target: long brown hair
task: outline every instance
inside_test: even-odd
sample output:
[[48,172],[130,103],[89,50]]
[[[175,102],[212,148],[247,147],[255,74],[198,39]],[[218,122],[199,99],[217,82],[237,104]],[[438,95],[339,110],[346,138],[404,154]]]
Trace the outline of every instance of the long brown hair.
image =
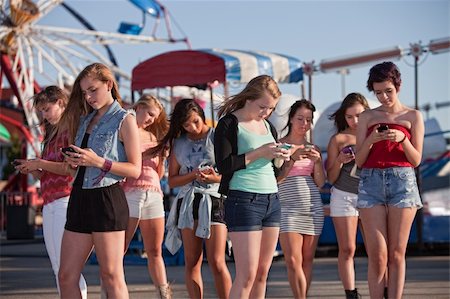
[[73,142],[79,126],[80,117],[88,114],[94,110],[85,100],[81,89],[80,82],[83,78],[90,77],[105,83],[110,82],[112,83],[112,87],[111,91],[112,97],[122,104],[122,100],[119,91],[118,85],[111,70],[106,65],[99,63],[94,63],[84,68],[79,74],[74,82],[71,94],[70,94],[68,106],[62,116],[58,126],[58,131],[67,131],[69,138],[69,143]]
[[358,93],[350,93],[345,97],[340,106],[334,113],[329,116],[329,119],[332,120],[334,119],[335,126],[338,133],[344,131],[349,126],[345,117],[345,112],[346,114],[347,109],[357,104],[359,104],[363,106],[365,110],[370,109],[369,105],[366,99],[362,94]]
[[312,102],[306,99],[301,99],[292,104],[289,110],[288,116],[288,120],[286,126],[281,130],[284,131],[287,127],[288,131],[286,135],[289,135],[291,131],[292,127],[291,119],[292,121],[292,119],[295,115],[298,109],[305,108],[312,112],[312,118],[311,123],[313,123],[314,111],[315,113],[316,109]]
[[218,113],[219,118],[223,115],[228,114],[243,108],[247,100],[251,100],[252,101],[262,97],[264,92],[268,92],[272,97],[276,99],[281,96],[281,92],[273,78],[267,75],[261,75],[252,79],[241,92],[233,96],[228,97],[222,104],[219,108]]
[[158,144],[157,146],[145,152],[150,155],[154,155],[159,154],[169,147],[169,153],[172,148],[174,140],[184,134],[186,134],[186,130],[183,128],[183,124],[188,120],[192,113],[197,113],[206,125],[206,120],[205,116],[204,111],[198,103],[193,99],[182,99],[176,104],[171,113],[170,118],[170,124],[169,129],[167,133]]
[[[48,103],[52,104],[56,104],[60,100],[64,108],[66,108],[69,100],[66,92],[57,86],[52,85],[47,87],[32,97],[33,102],[33,106],[38,109],[42,105],[48,104]],[[47,147],[50,141],[56,137],[57,129],[57,125],[52,125],[45,119],[39,116],[39,118],[44,129],[43,151],[47,150]]]

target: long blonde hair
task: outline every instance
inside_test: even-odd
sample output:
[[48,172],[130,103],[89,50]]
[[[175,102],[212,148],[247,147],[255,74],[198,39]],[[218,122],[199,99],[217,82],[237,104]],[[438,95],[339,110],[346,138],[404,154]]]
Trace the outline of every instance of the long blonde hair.
[[167,133],[169,128],[169,123],[166,112],[163,105],[161,103],[157,98],[153,96],[148,94],[143,94],[140,98],[133,106],[133,109],[136,110],[138,106],[149,108],[155,105],[160,111],[159,115],[152,124],[145,128],[145,130],[155,135],[158,142],[162,140]]
[[228,97],[222,104],[219,108],[218,113],[219,118],[224,115],[231,113],[244,107],[247,100],[253,101],[263,96],[264,92],[268,92],[272,97],[276,99],[281,96],[281,92],[273,78],[267,75],[261,75],[252,79],[241,92],[233,96]]
[[79,125],[80,117],[88,114],[94,110],[85,100],[81,89],[80,82],[83,78],[89,77],[106,83],[111,81],[112,87],[111,91],[112,97],[122,104],[122,100],[119,91],[118,85],[111,70],[106,65],[99,63],[94,63],[89,65],[82,70],[77,77],[73,85],[72,91],[70,95],[68,105],[64,112],[58,125],[58,131],[60,132],[67,131],[70,144],[74,141]]

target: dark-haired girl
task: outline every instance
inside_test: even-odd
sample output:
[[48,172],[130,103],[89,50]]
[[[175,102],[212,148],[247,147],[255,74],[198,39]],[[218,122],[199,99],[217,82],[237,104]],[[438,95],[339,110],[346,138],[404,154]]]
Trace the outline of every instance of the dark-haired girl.
[[365,238],[365,245],[369,260],[368,267],[368,279],[370,298],[382,298],[384,290],[384,276],[387,266],[389,270],[388,281],[388,298],[401,298],[404,286],[406,265],[405,256],[410,231],[416,212],[422,205],[418,190],[414,168],[419,166],[421,161],[424,135],[424,122],[420,112],[401,103],[398,97],[401,85],[401,73],[393,62],[384,62],[373,66],[370,70],[367,85],[369,91],[373,91],[381,105],[375,109],[367,110],[360,115],[357,131],[357,140],[356,162],[361,169],[357,205],[364,230]]
[[296,102],[290,107],[287,127],[288,131],[286,136],[280,139],[280,142],[288,143],[294,146],[290,160],[283,164],[279,178],[279,192],[281,208],[280,243],[283,250],[288,271],[288,278],[295,298],[305,298],[311,282],[313,261],[319,237],[322,231],[324,219],[323,207],[319,191],[325,181],[325,177],[320,149],[307,141],[307,133],[311,129],[315,107],[310,101],[304,99]]
[[339,248],[338,259],[338,269],[340,278],[344,287],[347,298],[360,298],[355,285],[354,255],[356,248],[356,238],[359,212],[356,208],[359,179],[359,172],[355,162],[356,130],[358,123],[359,116],[364,110],[369,109],[368,103],[364,96],[358,93],[350,93],[343,100],[338,110],[331,115],[329,119],[334,119],[336,129],[337,133],[332,136],[328,145],[327,156],[327,176],[329,183],[334,184],[331,190],[330,209],[330,215],[333,221]]
[[[43,211],[43,232],[45,244],[56,279],[58,291],[60,291],[59,284],[57,279],[60,266],[61,250],[61,246],[66,220],[67,209],[71,190],[73,178],[66,162],[64,164],[64,157],[60,150],[63,147],[67,147],[70,143],[68,136],[67,131],[57,131],[57,125],[68,104],[68,96],[62,89],[56,86],[48,86],[33,97],[33,104],[40,114],[40,118],[43,120],[44,134],[43,148],[41,158],[29,160],[17,160],[20,164],[16,167],[20,172],[25,174],[30,173],[36,178],[40,179],[42,196],[44,200]],[[79,277],[79,288],[82,298],[87,298],[87,286],[84,278],[81,274]]]
[[185,266],[185,281],[190,298],[203,298],[203,282],[201,272],[203,257],[203,241],[205,241],[208,262],[214,276],[215,286],[218,298],[228,298],[231,285],[231,278],[225,260],[225,251],[227,232],[224,217],[224,209],[223,200],[218,192],[219,184],[221,177],[215,170],[216,164],[214,154],[214,130],[206,124],[204,110],[193,99],[183,99],[176,104],[171,114],[169,131],[154,151],[163,150],[166,145],[170,146],[169,167],[169,184],[170,188],[179,187],[179,192],[173,203],[167,222],[168,232],[165,243],[169,250],[174,253],[180,248],[181,242],[179,234],[180,229],[184,248]]

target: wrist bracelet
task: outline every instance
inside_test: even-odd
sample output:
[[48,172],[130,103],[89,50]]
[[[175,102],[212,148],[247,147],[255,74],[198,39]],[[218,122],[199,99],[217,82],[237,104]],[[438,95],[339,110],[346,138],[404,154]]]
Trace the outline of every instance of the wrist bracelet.
[[404,142],[406,138],[406,134],[405,134],[402,140],[397,143],[403,143]]
[[104,163],[101,169],[102,169],[102,171],[106,173],[110,171],[112,166],[112,161],[108,159],[105,159]]

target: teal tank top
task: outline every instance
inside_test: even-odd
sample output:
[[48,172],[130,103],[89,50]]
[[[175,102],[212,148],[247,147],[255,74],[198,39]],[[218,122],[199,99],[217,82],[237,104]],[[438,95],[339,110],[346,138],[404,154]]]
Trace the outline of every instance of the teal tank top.
[[[229,189],[262,194],[278,193],[278,188],[273,168],[272,161],[264,158],[260,158],[247,165],[245,169],[242,169],[235,172],[231,180]],[[264,120],[267,131],[267,134],[263,135],[259,135],[249,131],[239,124],[238,127],[238,154],[246,153],[268,143],[275,142],[275,140],[270,131],[270,125]]]

